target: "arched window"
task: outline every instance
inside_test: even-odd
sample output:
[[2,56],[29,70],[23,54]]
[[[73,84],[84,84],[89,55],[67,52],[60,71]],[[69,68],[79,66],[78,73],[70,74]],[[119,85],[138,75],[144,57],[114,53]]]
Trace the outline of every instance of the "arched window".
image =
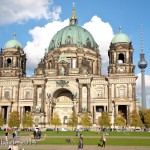
[[67,124],[68,122],[68,117],[66,116],[64,116],[64,124]]
[[7,60],[7,67],[10,67],[12,63],[11,59],[9,57]]
[[120,64],[125,62],[124,59],[124,54],[120,53],[118,56],[118,63]]

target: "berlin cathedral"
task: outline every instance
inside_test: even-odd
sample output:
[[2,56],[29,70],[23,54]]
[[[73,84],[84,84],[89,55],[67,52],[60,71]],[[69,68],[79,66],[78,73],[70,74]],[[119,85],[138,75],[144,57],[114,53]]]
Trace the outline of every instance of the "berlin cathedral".
[[56,33],[51,40],[47,50],[44,55],[44,57],[39,63],[37,67],[34,71],[34,75],[31,77],[26,77],[26,65],[27,57],[20,42],[14,38],[14,39],[7,41],[3,49],[1,49],[0,56],[0,111],[4,119],[5,125],[9,124],[8,123],[10,113],[18,110],[21,120],[26,111],[33,113],[34,126],[38,127],[47,126],[49,125],[50,119],[55,112],[59,115],[62,125],[67,125],[68,120],[73,111],[77,113],[79,123],[80,122],[82,113],[86,111],[91,118],[92,125],[97,125],[102,112],[107,111],[110,117],[114,114],[114,118],[120,110],[125,116],[127,126],[129,123],[129,114],[135,109],[139,109],[139,104],[136,98],[136,81],[137,77],[135,74],[135,66],[133,63],[133,54],[134,50],[131,42],[128,36],[120,31],[119,33],[114,36],[110,44],[108,51],[109,64],[108,67],[108,75],[101,75],[102,63],[102,59],[99,48],[92,35],[85,29],[79,26],[74,7],[72,8],[72,14],[67,26]]

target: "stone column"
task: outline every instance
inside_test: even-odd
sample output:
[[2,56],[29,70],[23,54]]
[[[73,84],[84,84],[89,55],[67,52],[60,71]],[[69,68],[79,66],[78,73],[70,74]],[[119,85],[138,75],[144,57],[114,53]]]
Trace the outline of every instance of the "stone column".
[[8,106],[7,109],[7,119],[6,124],[8,124],[10,112],[10,106]]
[[92,65],[91,72],[93,74],[95,74],[95,71],[94,60],[91,60],[91,67]]
[[70,68],[73,68],[73,58],[71,56],[71,61]]
[[116,84],[114,84],[114,98],[116,98]]
[[33,112],[37,111],[36,110],[37,100],[37,87],[38,86],[34,85],[34,93],[33,106]]
[[129,98],[129,84],[127,84],[127,98]]
[[78,112],[81,113],[82,111],[82,84],[79,84],[79,108]]
[[118,105],[116,103],[115,108],[115,112],[117,116],[118,113]]
[[0,106],[0,114],[2,114],[2,106]]
[[2,116],[4,119],[4,107],[2,107]]
[[22,124],[22,107],[20,107],[20,118]]
[[96,106],[93,106],[93,124],[96,124]]
[[108,87],[108,112],[110,112],[111,114],[112,110],[112,84],[109,84]]
[[87,112],[91,113],[89,112],[91,112],[90,109],[90,101],[91,97],[90,88],[90,84],[87,84]]
[[127,122],[126,122],[128,126],[130,123],[130,105],[127,105]]
[[42,85],[42,90],[41,103],[41,113],[44,113],[45,112],[44,108],[45,104],[45,87],[46,86]]
[[136,108],[136,93],[135,82],[132,86],[132,96],[133,106],[133,110],[137,109]]
[[107,89],[107,85],[105,85],[104,94],[105,96],[104,97],[105,99],[108,98],[107,93],[108,93]]
[[19,109],[19,89],[20,85],[19,85],[15,87],[16,91],[15,89],[15,102],[17,105],[17,113]]
[[106,112],[106,106],[102,106],[104,107],[104,112]]
[[51,117],[52,113],[51,115],[52,107],[51,109],[52,105],[50,101],[49,103],[49,107],[48,111],[49,109],[49,114],[48,121],[50,121]]
[[0,99],[2,99],[2,87],[0,85]]

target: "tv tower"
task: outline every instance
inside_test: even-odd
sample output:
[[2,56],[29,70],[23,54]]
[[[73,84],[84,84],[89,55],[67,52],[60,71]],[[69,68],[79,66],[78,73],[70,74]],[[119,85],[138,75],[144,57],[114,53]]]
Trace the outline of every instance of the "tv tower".
[[141,95],[142,101],[142,107],[145,108],[146,108],[146,102],[145,87],[145,76],[144,71],[145,73],[145,68],[146,68],[148,64],[146,60],[145,61],[143,46],[143,40],[142,27],[142,23],[141,26],[141,46],[140,61],[138,62],[138,66],[141,70],[141,89],[142,97]]

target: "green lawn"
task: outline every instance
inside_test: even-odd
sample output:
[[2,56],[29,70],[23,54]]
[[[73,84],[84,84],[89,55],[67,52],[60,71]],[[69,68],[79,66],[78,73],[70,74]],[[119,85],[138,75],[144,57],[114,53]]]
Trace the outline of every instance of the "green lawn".
[[[150,137],[150,132],[113,132],[109,131],[111,132],[106,132],[111,136],[141,136]],[[71,136],[75,136],[76,134],[76,132],[74,131],[61,131],[58,133],[55,131],[46,131],[41,133],[43,134],[41,135],[45,135],[46,134],[48,136],[66,136],[70,137]],[[95,133],[97,132],[91,131],[83,131],[78,133],[81,133],[85,136],[98,136],[102,135],[103,132],[102,132],[99,134]],[[18,135],[23,136],[30,136],[28,135],[32,133],[33,132],[22,131],[18,133],[20,134]],[[4,135],[4,131],[0,131],[0,135]],[[11,131],[10,134],[12,133]]]
[[[150,146],[150,139],[140,139],[124,138],[126,139],[122,138],[107,138],[107,142],[106,143],[107,145],[120,146]],[[37,144],[44,145],[42,144],[47,145],[47,144],[50,145],[77,145],[78,141],[78,138],[74,138],[74,141],[76,142],[69,143],[65,142],[66,140],[66,138],[47,138],[47,139],[43,141],[37,142]],[[100,138],[84,138],[84,144],[87,145],[101,145],[101,143],[99,139]]]
[[[150,146],[150,132],[125,132],[127,133],[121,132],[108,132],[109,134],[107,137],[107,145],[120,146]],[[44,144],[53,145],[77,145],[79,140],[78,137],[74,136],[76,135],[76,132],[74,131],[70,131],[64,132],[62,131],[58,133],[55,131],[46,131],[48,132],[43,132],[42,134],[43,138],[45,134],[49,137],[48,138],[42,141],[38,141],[37,144],[44,145]],[[83,131],[79,133],[81,133],[83,134],[84,140],[84,144],[87,145],[99,145],[101,144],[99,139],[102,135],[102,132],[99,134],[93,131]],[[29,137],[29,135],[33,132],[21,132],[20,131],[19,136],[25,136]],[[73,137],[75,142],[69,143],[65,142],[67,138],[71,138],[69,137]],[[4,135],[4,131],[0,131],[0,135]],[[52,136],[54,137],[51,137]]]

